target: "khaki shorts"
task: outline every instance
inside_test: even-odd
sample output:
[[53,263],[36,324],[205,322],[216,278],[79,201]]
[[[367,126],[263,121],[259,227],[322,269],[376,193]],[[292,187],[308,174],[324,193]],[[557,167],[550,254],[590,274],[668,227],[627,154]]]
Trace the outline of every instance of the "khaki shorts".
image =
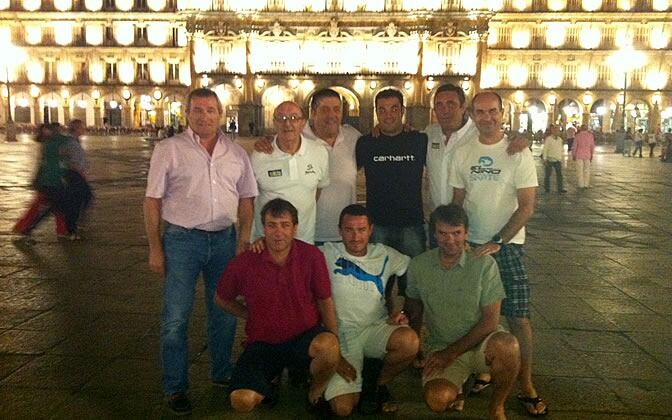
[[367,327],[359,333],[352,333],[345,331],[339,331],[339,337],[341,353],[344,358],[356,369],[357,375],[356,381],[348,382],[337,373],[332,376],[325,391],[325,399],[328,401],[338,396],[353,393],[360,393],[362,388],[362,378],[361,374],[362,370],[364,357],[373,358],[383,358],[387,352],[386,347],[392,333],[399,328],[409,328],[404,325],[390,325],[384,320]]
[[446,380],[454,385],[459,389],[472,373],[487,373],[490,369],[485,360],[485,349],[490,338],[495,334],[506,331],[502,326],[498,326],[497,330],[491,333],[476,347],[460,355],[451,365],[444,369],[436,371],[430,375],[422,377],[422,383],[423,387],[429,382],[433,380],[440,379]]

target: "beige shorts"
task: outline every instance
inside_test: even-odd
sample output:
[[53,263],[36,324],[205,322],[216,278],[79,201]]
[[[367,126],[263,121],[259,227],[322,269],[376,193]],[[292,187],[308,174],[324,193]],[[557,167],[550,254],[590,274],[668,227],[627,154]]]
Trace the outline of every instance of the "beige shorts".
[[356,369],[357,375],[356,381],[348,382],[337,373],[332,376],[325,392],[325,399],[328,401],[338,396],[353,393],[360,393],[362,388],[362,378],[361,374],[362,370],[364,357],[373,358],[383,358],[387,352],[387,344],[392,333],[399,328],[409,328],[404,325],[390,325],[384,320],[367,327],[359,333],[355,334],[346,332],[339,332],[340,349],[343,357]]
[[502,327],[498,325],[498,329],[489,334],[478,346],[460,355],[451,365],[444,369],[436,371],[427,376],[423,375],[422,380],[423,387],[430,381],[438,379],[444,379],[455,385],[459,389],[472,373],[486,373],[490,370],[486,363],[485,356],[485,349],[490,338],[495,334],[507,331]]

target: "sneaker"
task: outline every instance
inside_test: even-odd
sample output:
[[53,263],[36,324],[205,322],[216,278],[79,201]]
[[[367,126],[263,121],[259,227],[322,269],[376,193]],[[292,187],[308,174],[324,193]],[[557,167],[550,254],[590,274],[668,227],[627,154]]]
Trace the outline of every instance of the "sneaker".
[[186,394],[182,393],[177,393],[170,396],[168,400],[168,406],[171,411],[176,415],[181,416],[190,414],[192,411],[192,407],[191,403]]

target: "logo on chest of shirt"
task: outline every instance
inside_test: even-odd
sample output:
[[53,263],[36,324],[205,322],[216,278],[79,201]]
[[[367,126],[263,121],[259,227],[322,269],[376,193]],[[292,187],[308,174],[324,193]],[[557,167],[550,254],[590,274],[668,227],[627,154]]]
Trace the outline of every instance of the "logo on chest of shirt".
[[373,157],[373,161],[376,162],[414,162],[416,159],[414,155],[377,155]]
[[342,257],[338,258],[335,263],[339,268],[334,270],[334,274],[340,274],[344,276],[351,276],[360,281],[365,282],[373,282],[381,296],[384,296],[384,286],[382,276],[385,270],[385,268],[389,260],[389,256],[386,256],[384,262],[381,272],[377,275],[371,274],[364,270],[355,263]]
[[281,177],[282,175],[282,169],[273,169],[275,170],[270,170],[266,173],[269,175],[267,176],[272,178],[275,177]]
[[439,150],[440,148],[440,144],[441,143],[433,142],[431,147],[432,147],[433,150]]
[[316,174],[316,172],[313,167],[313,165],[309,163],[306,168],[305,172],[306,176],[308,174]]
[[470,179],[476,181],[490,180],[495,181],[499,179],[499,174],[501,173],[501,169],[494,168],[494,159],[488,156],[481,156],[479,159],[478,165],[472,166],[470,168]]

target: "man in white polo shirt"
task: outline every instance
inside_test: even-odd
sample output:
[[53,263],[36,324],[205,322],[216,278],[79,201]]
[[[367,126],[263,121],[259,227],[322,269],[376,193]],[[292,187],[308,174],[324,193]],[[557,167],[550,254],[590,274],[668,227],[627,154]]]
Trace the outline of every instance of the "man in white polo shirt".
[[[343,110],[343,103],[340,94],[334,90],[329,88],[316,91],[311,97],[310,106],[310,118],[302,133],[304,138],[323,145],[329,153],[329,171],[330,185],[322,190],[317,205],[317,211],[315,231],[315,240],[317,245],[326,242],[336,242],[341,240],[338,228],[338,219],[341,210],[347,206],[356,202],[357,197],[356,190],[357,169],[355,161],[355,145],[361,133],[350,125],[342,124]],[[255,152],[271,153],[273,149],[271,139],[263,139],[255,142]]]
[[[256,200],[255,205],[258,209],[273,198],[281,198],[290,202],[297,208],[300,220],[304,221],[299,226],[296,238],[312,244],[315,236],[316,202],[320,194],[320,189],[329,185],[329,157],[326,148],[315,142],[305,140],[301,134],[306,122],[305,115],[299,105],[293,102],[288,101],[280,104],[274,111],[274,125],[277,134],[272,143],[273,152],[268,154],[255,151],[251,156],[252,165],[259,189],[259,195]],[[262,237],[261,221],[257,213],[255,220],[254,238]]]

